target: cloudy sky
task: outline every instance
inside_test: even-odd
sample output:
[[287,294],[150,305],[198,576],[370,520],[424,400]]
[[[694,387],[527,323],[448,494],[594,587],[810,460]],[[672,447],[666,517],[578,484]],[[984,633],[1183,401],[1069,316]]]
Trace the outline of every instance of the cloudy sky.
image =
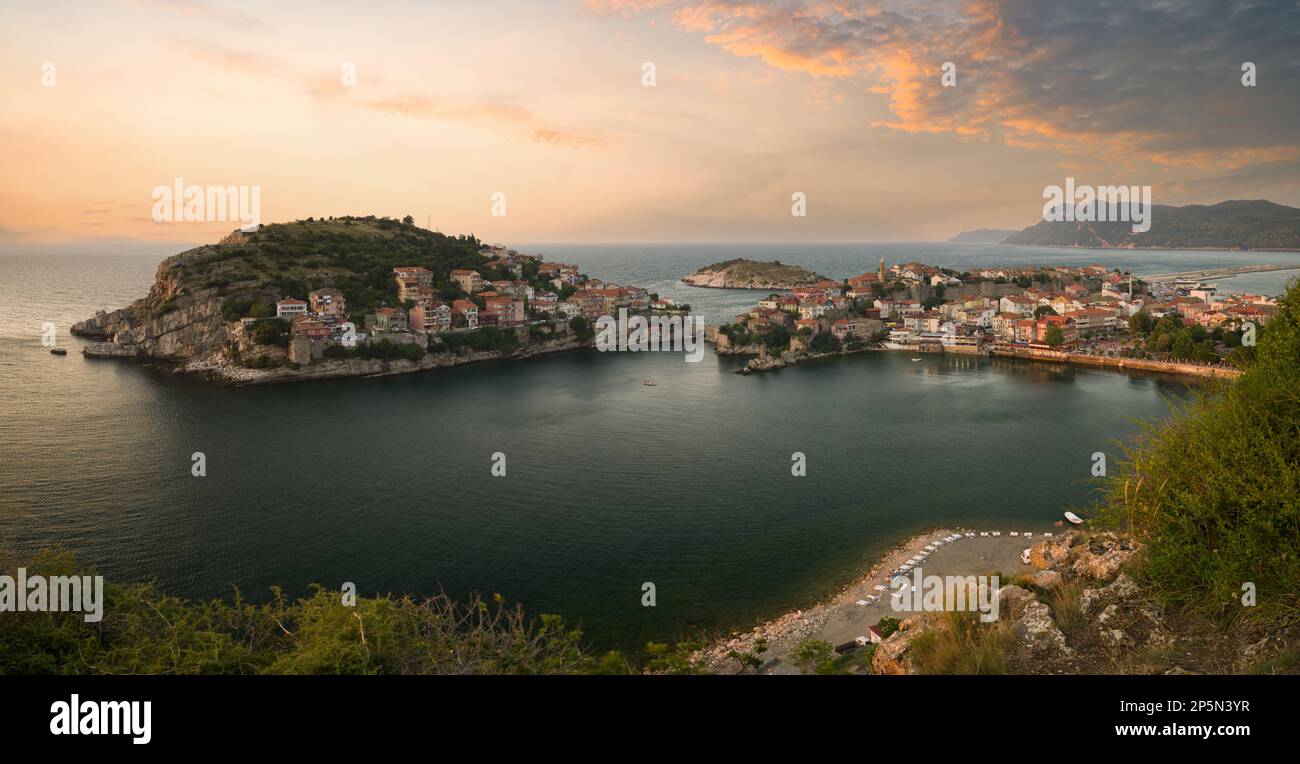
[[[209,241],[234,227],[228,223],[154,223],[152,189],[181,177],[186,184],[260,186],[263,221],[347,214],[412,215],[422,224],[495,242],[824,241],[942,240],[968,227],[1023,227],[1039,219],[1044,186],[1065,182],[1152,185],[1155,203],[1182,204],[1258,197],[1300,207],[1300,13],[1295,2],[1066,1],[860,2],[853,0],[544,0],[491,2],[108,0],[85,2],[5,0],[0,15],[0,247]],[[794,192],[807,195],[807,217],[790,215]],[[1257,86],[1242,87],[1242,62],[1256,64]],[[506,194],[506,216],[492,215],[492,193]],[[945,61],[955,65],[956,86],[940,82]],[[343,83],[346,64],[355,65],[355,87]],[[655,86],[644,85],[646,63],[654,64]]]

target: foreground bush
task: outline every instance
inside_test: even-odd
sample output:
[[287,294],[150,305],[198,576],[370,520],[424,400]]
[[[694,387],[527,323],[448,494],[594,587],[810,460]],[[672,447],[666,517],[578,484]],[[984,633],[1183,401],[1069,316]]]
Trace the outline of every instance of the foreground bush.
[[[1118,473],[1108,481],[1101,509],[1102,519],[1132,532],[1146,547],[1144,575],[1148,587],[1167,603],[1226,620],[1243,618],[1272,623],[1295,622],[1300,616],[1300,282],[1292,282],[1275,317],[1261,334],[1255,358],[1241,378],[1218,394],[1199,396],[1168,421],[1148,427],[1140,442],[1128,450]],[[1243,585],[1253,584],[1258,604],[1254,607],[1242,607]]]
[[[342,604],[340,593],[317,588],[311,596],[292,601],[277,589],[269,602],[254,605],[236,594],[232,601],[189,601],[161,594],[150,584],[116,585],[105,581],[103,619],[98,623],[85,623],[82,613],[5,613],[0,619],[0,674],[526,674],[627,672],[629,666],[617,653],[589,657],[580,646],[580,632],[566,627],[557,615],[528,620],[520,607],[507,607],[499,596],[489,602],[475,598],[461,605],[444,596],[424,598],[357,597],[353,608]],[[29,575],[69,575],[80,572],[70,555],[45,553],[26,565]],[[17,566],[10,559],[0,559],[4,573],[11,575]]]

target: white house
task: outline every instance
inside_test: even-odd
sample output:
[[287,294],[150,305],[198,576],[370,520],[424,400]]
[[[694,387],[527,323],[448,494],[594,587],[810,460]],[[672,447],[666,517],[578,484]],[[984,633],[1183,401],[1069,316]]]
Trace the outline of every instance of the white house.
[[276,302],[277,317],[291,321],[298,316],[303,316],[307,314],[308,302],[291,298],[287,298]]

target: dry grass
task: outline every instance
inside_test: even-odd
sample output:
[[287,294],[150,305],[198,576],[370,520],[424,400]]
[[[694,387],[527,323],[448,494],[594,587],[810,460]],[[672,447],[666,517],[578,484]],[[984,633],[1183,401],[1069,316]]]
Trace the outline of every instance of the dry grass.
[[1009,672],[1008,654],[1015,644],[1010,625],[1005,620],[987,624],[980,621],[977,613],[962,611],[949,611],[937,616],[931,624],[932,628],[914,639],[910,651],[917,672],[927,674],[1005,674]]

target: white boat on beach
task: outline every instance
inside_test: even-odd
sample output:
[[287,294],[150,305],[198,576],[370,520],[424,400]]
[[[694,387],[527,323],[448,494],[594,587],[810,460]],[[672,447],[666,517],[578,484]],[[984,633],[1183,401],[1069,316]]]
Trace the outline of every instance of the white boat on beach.
[[1064,516],[1067,520],[1073,524],[1078,525],[1082,525],[1084,521],[1074,513],[1069,511],[1064,512]]

